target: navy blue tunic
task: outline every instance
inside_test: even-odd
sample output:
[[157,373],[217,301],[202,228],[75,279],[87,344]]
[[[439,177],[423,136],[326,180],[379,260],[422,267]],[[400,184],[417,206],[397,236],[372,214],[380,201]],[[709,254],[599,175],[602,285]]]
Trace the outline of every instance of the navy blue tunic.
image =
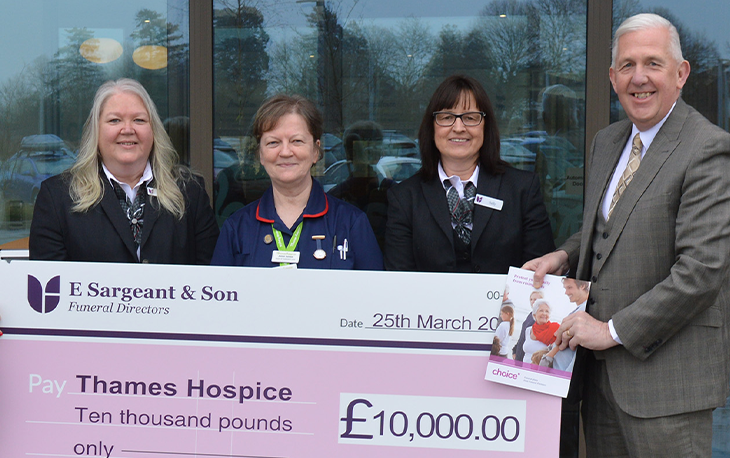
[[[286,245],[300,221],[304,221],[300,239],[296,248],[300,253],[298,268],[350,269],[367,270],[383,270],[383,258],[371,227],[365,214],[355,207],[325,193],[318,181],[314,180],[306,208],[290,230],[281,220],[275,210],[272,187],[268,189],[260,199],[235,212],[224,223],[211,261],[211,265],[267,267],[279,267],[279,262],[272,262],[272,252],[277,249],[273,238],[272,225],[282,233]],[[327,256],[319,261],[313,256],[318,244],[311,236],[325,235],[320,244]],[[348,251],[343,256],[337,246],[343,246],[347,240]]]

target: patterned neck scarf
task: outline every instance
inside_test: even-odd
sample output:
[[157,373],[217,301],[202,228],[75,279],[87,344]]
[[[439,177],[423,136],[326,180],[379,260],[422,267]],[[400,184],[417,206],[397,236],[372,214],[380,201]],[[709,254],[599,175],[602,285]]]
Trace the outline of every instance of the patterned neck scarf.
[[470,245],[471,231],[467,225],[472,225],[474,200],[476,193],[476,188],[472,182],[467,182],[464,187],[464,198],[460,199],[458,192],[453,186],[449,180],[445,180],[444,185],[447,190],[447,198],[452,222],[455,226],[455,230],[457,235],[466,245]]
[[144,208],[146,203],[147,193],[147,189],[146,182],[143,182],[138,189],[134,202],[131,202],[125,192],[115,180],[110,180],[121,207],[129,221],[135,244],[135,248],[139,248],[141,241],[141,235],[143,224],[143,220]]

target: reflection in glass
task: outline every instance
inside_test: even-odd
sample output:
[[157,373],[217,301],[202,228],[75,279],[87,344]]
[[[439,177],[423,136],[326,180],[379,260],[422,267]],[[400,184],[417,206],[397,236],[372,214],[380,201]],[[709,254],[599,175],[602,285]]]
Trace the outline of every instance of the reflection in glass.
[[165,68],[167,65],[167,48],[163,46],[145,45],[146,46],[141,46],[134,50],[133,55],[133,59],[136,64],[144,69],[153,70],[157,70]]
[[[383,132],[380,158],[420,159],[416,137],[428,96],[445,77],[455,73],[470,74],[482,83],[495,104],[502,139],[502,156],[515,166],[538,172],[543,183],[543,194],[548,204],[557,244],[578,227],[582,211],[582,187],[584,142],[586,0],[549,1],[545,0],[493,1],[476,8],[468,2],[444,5],[439,2],[401,2],[397,8],[384,0],[372,0],[363,2],[316,0],[284,5],[274,1],[242,2],[215,1],[215,132],[220,137],[246,138],[251,117],[263,98],[280,92],[300,94],[316,101],[325,118],[324,159],[315,167],[314,174],[334,188],[349,178],[357,165],[347,158],[343,143],[348,129],[360,122],[377,123]],[[254,188],[239,185],[247,180],[241,170],[248,169],[260,179],[256,156],[236,148],[242,163],[225,173],[227,195],[216,197],[218,214],[229,213],[229,205],[243,205],[259,198]],[[555,112],[551,98],[557,87],[566,87],[566,104],[556,103],[557,111],[568,110],[569,114]],[[353,201],[363,200],[369,191],[364,188]],[[239,181],[234,187],[228,179],[233,176]],[[233,196],[233,188],[246,193]],[[384,13],[400,10],[402,15]],[[410,164],[403,170],[414,170]]]
[[83,57],[91,62],[101,64],[112,62],[119,58],[122,55],[123,51],[122,45],[116,40],[109,38],[92,38],[83,42],[80,46],[79,52]]
[[[0,6],[1,18],[26,18],[26,21],[4,21],[0,31],[0,41],[16,45],[4,48],[3,64],[0,68],[0,244],[27,237],[35,196],[42,180],[61,172],[73,163],[81,132],[95,91],[105,80],[129,77],[139,80],[153,98],[163,118],[188,114],[188,2],[181,0],[131,0],[127,2],[107,3],[84,0],[73,2],[29,0],[22,2],[3,2]],[[135,51],[142,52],[146,49],[152,51],[152,59],[133,58]],[[34,27],[27,27],[27,20],[34,21]]]
[[[730,12],[730,4],[723,0],[704,0],[702,3],[707,11],[712,11],[712,17],[702,16],[700,21],[690,22],[694,12],[703,10],[692,3],[680,2],[675,0],[658,2],[654,0],[618,0],[614,2],[613,17],[614,31],[623,20],[637,13],[655,13],[664,17],[676,26],[679,34],[684,59],[690,63],[691,73],[682,91],[682,99],[701,113],[712,122],[726,130],[730,130],[730,92],[730,41],[723,21]],[[612,90],[611,97],[611,122],[625,118],[625,114],[618,101],[616,94]]]

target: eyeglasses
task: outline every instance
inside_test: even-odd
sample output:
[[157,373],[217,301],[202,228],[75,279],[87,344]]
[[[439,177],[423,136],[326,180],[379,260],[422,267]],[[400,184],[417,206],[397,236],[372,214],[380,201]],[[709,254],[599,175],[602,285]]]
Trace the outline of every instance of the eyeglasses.
[[484,112],[466,112],[458,115],[447,111],[433,112],[433,114],[436,124],[443,127],[448,127],[453,126],[457,118],[461,120],[464,126],[471,127],[480,125],[485,114]]

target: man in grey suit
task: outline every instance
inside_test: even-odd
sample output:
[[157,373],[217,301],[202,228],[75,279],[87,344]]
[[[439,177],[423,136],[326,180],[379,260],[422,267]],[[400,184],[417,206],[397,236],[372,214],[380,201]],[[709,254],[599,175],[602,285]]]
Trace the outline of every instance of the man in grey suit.
[[587,310],[567,316],[556,333],[559,345],[580,349],[574,379],[582,380],[582,409],[588,457],[710,457],[711,453],[713,408],[724,405],[728,393],[730,366],[728,355],[730,332],[728,267],[730,254],[730,135],[712,124],[679,97],[690,71],[689,63],[683,59],[677,31],[667,20],[649,13],[628,18],[615,33],[609,78],[629,119],[615,123],[596,134],[590,158],[582,229],[554,252],[526,263],[524,267],[535,271],[535,286],[540,286],[544,274],[570,274],[592,282]]

